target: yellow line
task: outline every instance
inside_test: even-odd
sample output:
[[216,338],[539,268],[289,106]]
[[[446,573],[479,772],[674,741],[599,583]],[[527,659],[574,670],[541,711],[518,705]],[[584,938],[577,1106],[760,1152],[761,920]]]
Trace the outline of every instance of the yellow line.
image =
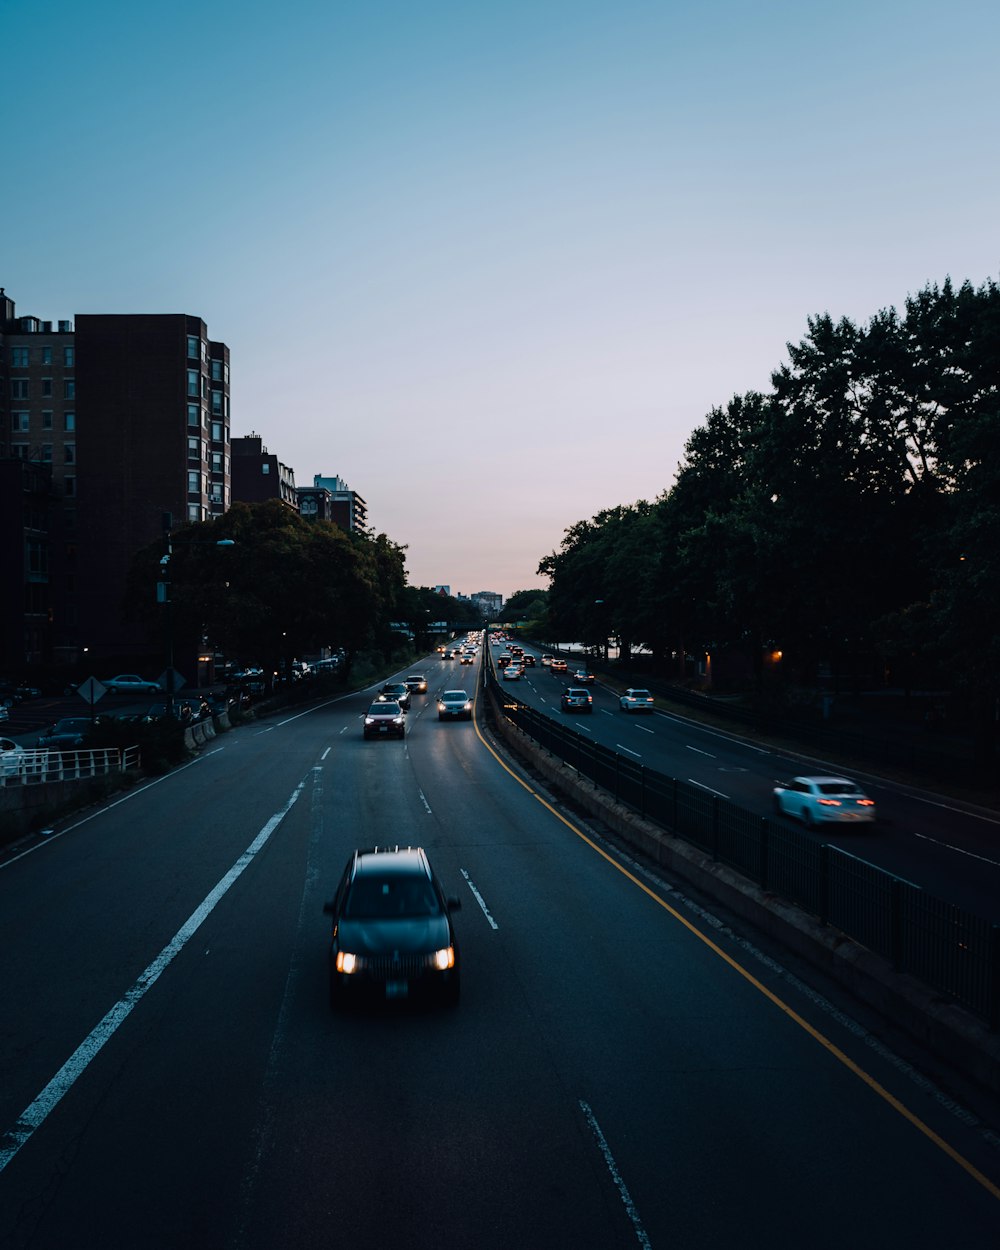
[[691,922],[651,888],[639,879],[551,805],[519,775],[511,769],[487,741],[480,730],[474,701],[474,727],[481,743],[507,773],[554,816],[608,863],[662,908],[805,1031],[835,1058],[952,1160],[993,1197],[1000,1200],[1000,1186],[995,1184],[840,1049]]

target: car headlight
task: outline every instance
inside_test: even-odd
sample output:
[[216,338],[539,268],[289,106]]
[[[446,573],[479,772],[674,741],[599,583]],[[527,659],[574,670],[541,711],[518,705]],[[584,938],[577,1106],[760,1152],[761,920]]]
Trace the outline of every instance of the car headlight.
[[365,725],[371,725],[375,723],[375,718],[370,716],[366,716],[365,721]]
[[455,963],[455,954],[453,946],[450,946],[434,952],[431,958],[434,966],[437,970],[443,971],[454,967]]
[[348,975],[353,973],[359,969],[359,961],[358,956],[352,953],[341,951],[337,952],[335,967],[337,971]]

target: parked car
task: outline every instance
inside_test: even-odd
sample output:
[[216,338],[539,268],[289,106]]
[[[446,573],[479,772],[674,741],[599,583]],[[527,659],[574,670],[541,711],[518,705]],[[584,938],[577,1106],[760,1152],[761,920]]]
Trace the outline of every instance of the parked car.
[[405,713],[397,701],[380,700],[371,705],[364,719],[363,737],[367,739],[371,738],[396,736],[401,739],[405,737]]
[[5,737],[0,737],[0,775],[8,777],[21,775],[25,768],[25,749],[13,740]]
[[873,823],[876,818],[876,805],[855,782],[842,777],[824,776],[803,776],[775,784],[773,792],[775,811],[795,817],[808,826],[824,823]]
[[458,897],[447,897],[422,847],[378,847],[354,852],[347,864],[333,900],[324,905],[324,913],[333,919],[329,956],[329,991],[331,1006],[338,1007],[349,997],[367,995],[378,1001],[393,1001],[432,996],[451,1006],[458,1003],[460,995],[460,955],[450,914],[462,907]]
[[654,699],[649,690],[640,688],[628,688],[620,697],[620,710],[627,712],[643,712],[652,713],[654,709]]
[[162,689],[159,683],[143,679],[135,674],[121,674],[101,682],[109,692],[120,693],[162,693]]
[[63,718],[41,733],[37,741],[37,748],[50,748],[71,749],[80,747],[91,730],[91,722],[89,718]]
[[440,695],[437,706],[439,720],[448,719],[472,719],[472,701],[469,695],[463,690],[447,690]]
[[561,699],[561,711],[578,711],[588,713],[592,712],[592,697],[588,691],[582,688],[571,688],[564,689]]

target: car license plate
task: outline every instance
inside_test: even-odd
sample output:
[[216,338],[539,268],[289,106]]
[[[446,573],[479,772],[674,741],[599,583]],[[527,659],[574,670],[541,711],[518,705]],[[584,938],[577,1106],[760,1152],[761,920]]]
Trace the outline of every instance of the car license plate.
[[385,995],[386,999],[407,997],[409,988],[408,980],[400,981],[387,981],[385,985]]
[[388,726],[385,724],[381,724],[379,727],[379,733],[384,734],[388,732]]

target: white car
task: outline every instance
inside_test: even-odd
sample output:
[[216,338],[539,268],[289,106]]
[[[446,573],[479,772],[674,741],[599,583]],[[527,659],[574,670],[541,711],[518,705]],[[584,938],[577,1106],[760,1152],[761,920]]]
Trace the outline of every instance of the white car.
[[25,770],[25,749],[10,738],[1,737],[0,742],[0,775],[7,777],[17,776]]
[[654,709],[654,699],[649,690],[640,688],[628,688],[620,697],[620,710],[627,712],[639,712],[652,713]]
[[108,691],[124,693],[163,693],[159,683],[146,680],[134,674],[120,674],[102,683]]
[[876,818],[876,806],[874,801],[866,795],[856,783],[845,778],[832,776],[804,776],[776,784],[773,792],[775,811],[795,817],[808,826],[824,823],[873,823]]

